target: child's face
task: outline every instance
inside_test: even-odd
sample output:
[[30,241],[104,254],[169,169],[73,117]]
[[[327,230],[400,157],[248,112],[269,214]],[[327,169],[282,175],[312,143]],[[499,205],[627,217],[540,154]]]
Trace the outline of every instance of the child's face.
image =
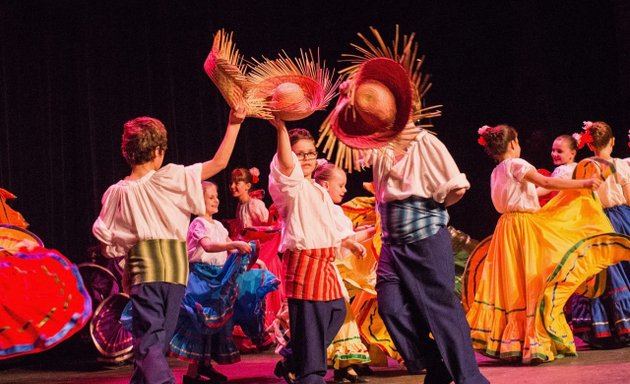
[[231,192],[233,197],[240,197],[248,194],[251,187],[251,183],[245,183],[244,181],[240,180],[238,181],[233,181],[231,182],[229,187],[230,191]]
[[338,170],[334,172],[334,175],[331,180],[325,181],[322,184],[327,190],[332,200],[336,204],[340,204],[344,196],[347,191],[346,187],[347,179],[345,172]]
[[302,139],[294,143],[291,148],[292,150],[297,156],[304,175],[305,177],[310,179],[314,170],[316,166],[317,152],[314,144],[312,140]]
[[214,215],[218,212],[219,200],[216,186],[212,185],[204,189],[204,200],[206,207],[206,214],[210,216]]
[[552,147],[551,155],[553,162],[555,166],[559,166],[565,164],[572,163],[574,160],[576,154],[576,150],[571,150],[567,141],[561,138],[558,138],[553,142]]

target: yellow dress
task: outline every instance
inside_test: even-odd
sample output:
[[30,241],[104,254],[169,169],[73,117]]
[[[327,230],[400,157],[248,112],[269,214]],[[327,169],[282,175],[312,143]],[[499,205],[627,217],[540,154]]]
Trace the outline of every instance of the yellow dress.
[[474,349],[488,356],[528,363],[535,361],[552,361],[556,356],[576,355],[576,350],[572,333],[562,311],[565,303],[573,292],[581,285],[606,267],[622,260],[630,260],[630,237],[614,233],[611,225],[594,194],[586,190],[572,190],[561,192],[541,209],[535,212],[507,212],[500,217],[491,240],[481,242],[469,261],[464,276],[463,303],[466,309]]

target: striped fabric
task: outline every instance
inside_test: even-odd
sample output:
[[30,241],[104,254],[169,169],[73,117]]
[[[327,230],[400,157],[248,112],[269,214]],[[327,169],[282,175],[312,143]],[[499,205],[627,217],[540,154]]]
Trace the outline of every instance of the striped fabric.
[[185,241],[160,239],[142,240],[131,248],[127,257],[126,270],[129,286],[151,282],[165,282],[178,284],[186,286],[188,277],[188,260]]
[[337,252],[337,248],[323,248],[320,249],[285,251],[283,255],[283,261],[284,285],[287,298],[306,300],[323,301],[328,301],[338,299],[344,297],[341,290],[333,263],[336,257]]
[[436,234],[441,227],[446,227],[449,217],[447,210],[441,205],[431,199],[423,198],[416,196],[412,196],[406,199],[382,203],[378,205],[381,216],[382,224],[382,238],[384,242],[391,244],[397,244],[412,243]]

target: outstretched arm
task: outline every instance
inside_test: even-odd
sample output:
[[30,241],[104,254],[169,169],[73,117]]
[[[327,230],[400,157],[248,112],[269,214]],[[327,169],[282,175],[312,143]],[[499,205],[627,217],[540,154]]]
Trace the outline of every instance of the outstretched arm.
[[554,190],[573,189],[590,189],[594,190],[598,189],[602,182],[600,179],[595,177],[590,179],[572,180],[544,176],[538,173],[534,168],[526,173],[523,179],[536,185],[536,186]]
[[276,117],[276,118],[270,121],[273,126],[277,128],[277,158],[280,172],[286,176],[289,176],[292,172],[295,166],[291,153],[292,153],[290,141],[287,128],[284,121]]
[[238,108],[231,110],[228,124],[224,138],[213,158],[207,161],[202,164],[202,172],[201,177],[203,181],[215,175],[226,168],[234,148],[237,137],[242,123],[245,117],[245,107],[238,107]]

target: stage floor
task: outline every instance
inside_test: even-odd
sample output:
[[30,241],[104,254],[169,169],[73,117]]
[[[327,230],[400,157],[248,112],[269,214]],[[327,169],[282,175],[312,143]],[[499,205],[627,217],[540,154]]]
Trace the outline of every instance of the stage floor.
[[[552,383],[557,384],[572,383],[599,384],[630,383],[630,348],[611,350],[591,350],[581,346],[578,357],[559,359],[553,362],[535,366],[509,365],[477,355],[481,370],[491,383],[500,384],[541,384]],[[52,353],[47,353],[0,362],[0,383],[23,384],[64,384],[69,383],[92,384],[119,384],[128,383],[132,365],[109,366],[98,363],[86,354],[76,356],[72,353]],[[269,351],[264,353],[242,355],[242,362],[225,366],[217,366],[217,370],[227,375],[231,384],[281,384],[285,382],[275,377],[272,372],[278,356]],[[395,362],[390,362],[390,367],[374,367],[375,374],[367,379],[373,384],[381,384],[423,383],[424,375],[411,376],[400,370]],[[171,365],[178,384],[180,383],[186,370],[186,363],[170,358]],[[327,380],[332,383],[332,371],[328,371]]]

